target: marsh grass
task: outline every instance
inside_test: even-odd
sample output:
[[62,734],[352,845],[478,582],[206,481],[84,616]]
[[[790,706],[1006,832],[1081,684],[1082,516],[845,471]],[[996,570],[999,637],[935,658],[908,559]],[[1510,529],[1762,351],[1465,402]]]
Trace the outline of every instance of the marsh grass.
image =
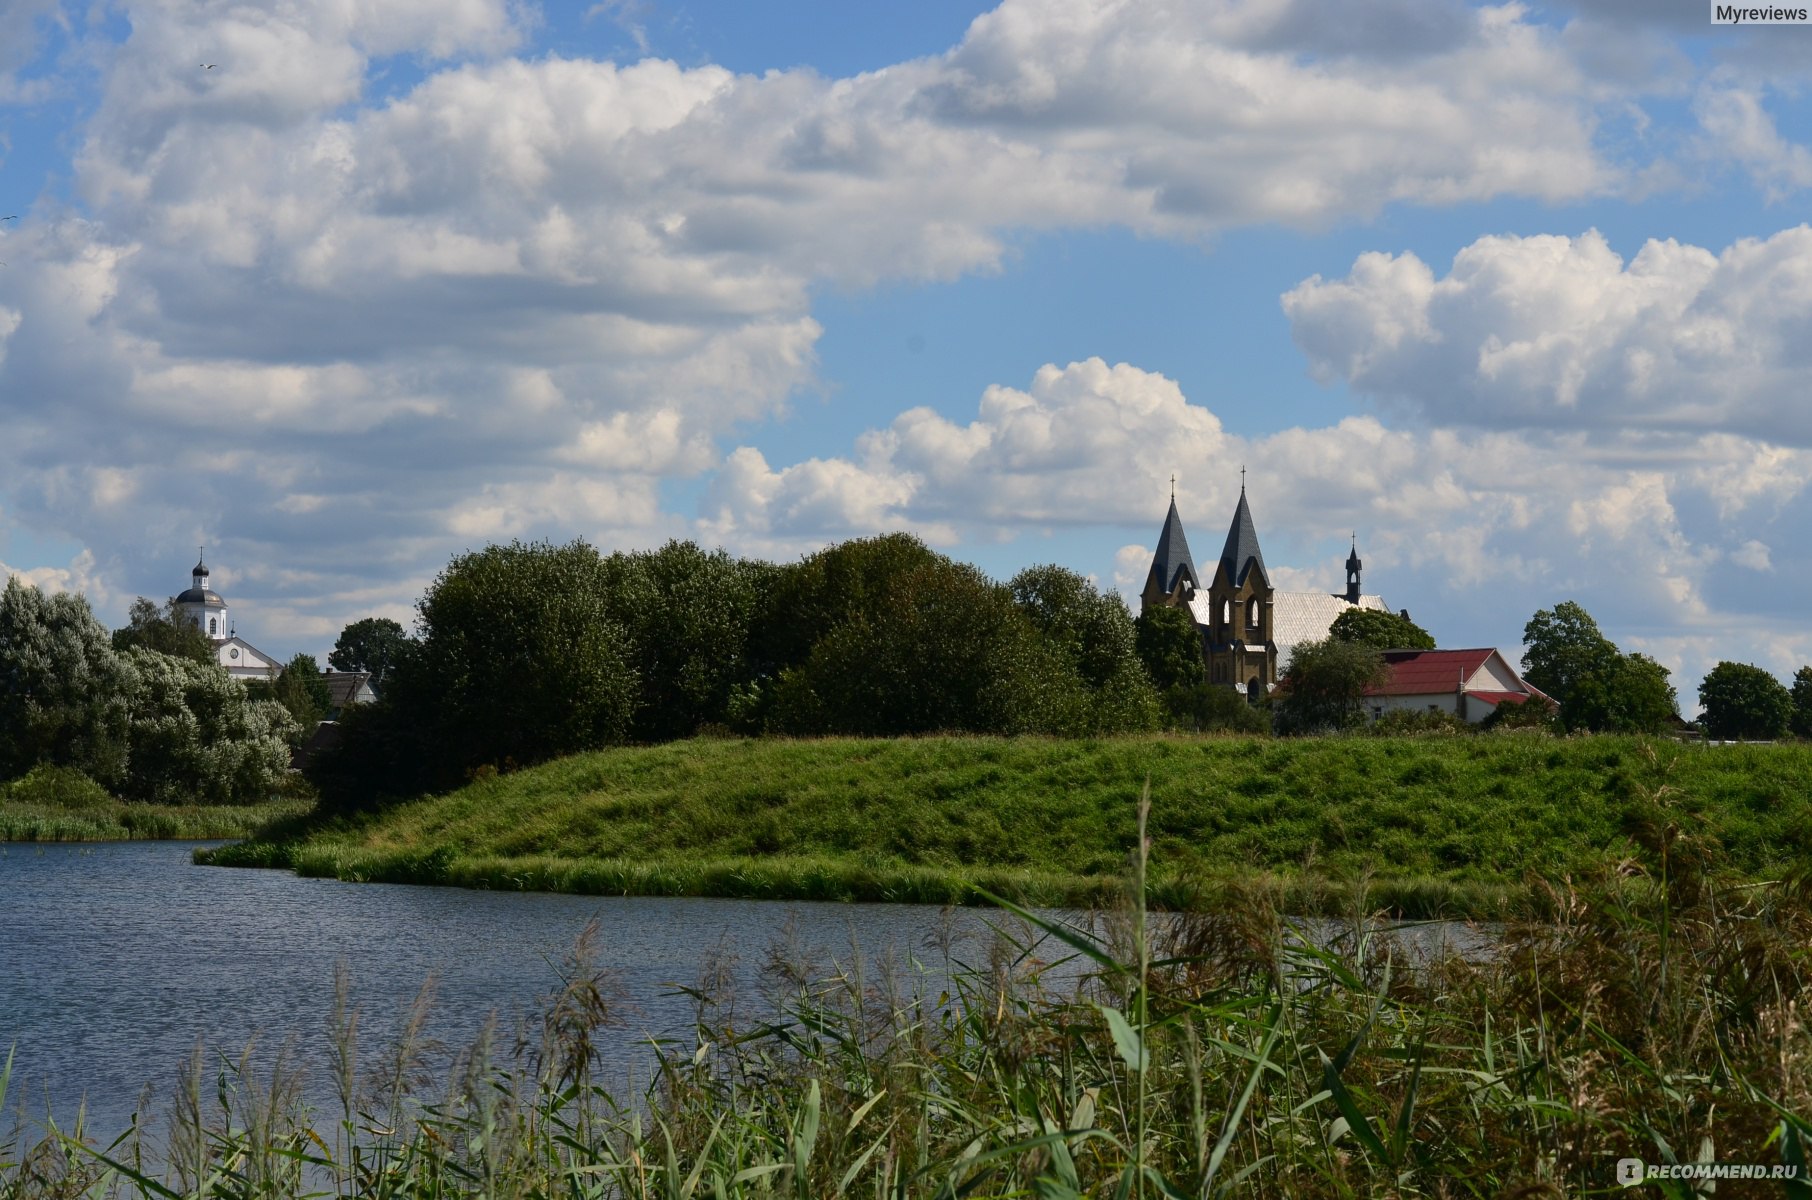
[[985,891],[1043,905],[1094,907],[1116,892],[1137,823],[1125,800],[1148,781],[1153,799],[1151,904],[1160,908],[1220,905],[1233,889],[1257,883],[1289,912],[1332,915],[1359,906],[1415,917],[1504,918],[1543,915],[1550,883],[1587,876],[1631,854],[1644,791],[1665,781],[1693,798],[1694,818],[1718,844],[1722,869],[1747,881],[1767,880],[1812,857],[1812,745],[1677,748],[1670,743],[1618,736],[1572,739],[1508,735],[1293,739],[1142,737],[1113,738],[709,739],[577,756],[356,816],[293,826],[199,857],[219,865],[278,866],[332,878],[594,893],[978,903]]
[[[736,987],[738,946],[711,947],[683,994],[693,1003],[690,1035],[659,1044],[652,1085],[614,1090],[597,1079],[598,1050],[622,1023],[624,996],[598,958],[603,930],[588,930],[562,965],[538,1018],[507,1039],[491,1027],[458,1055],[433,1045],[428,986],[391,1047],[363,1058],[350,982],[341,976],[328,1032],[337,1108],[322,1114],[303,1107],[284,1052],[264,1071],[250,1053],[209,1066],[199,1051],[183,1074],[161,1143],[139,1126],[105,1147],[72,1130],[22,1129],[0,1142],[0,1198],[60,1196],[703,1197],[1189,1197],[1555,1196],[1611,1193],[1616,1160],[1765,1162],[1804,1169],[1812,1143],[1811,880],[1731,885],[1716,869],[1722,852],[1686,794],[1664,782],[1639,794],[1629,858],[1585,880],[1546,886],[1549,920],[1505,925],[1495,955],[1410,957],[1370,911],[1357,908],[1313,936],[1279,913],[1274,889],[1246,885],[1211,910],[1149,919],[1146,888],[1156,853],[1141,836],[1122,875],[1123,903],[1082,927],[1060,924],[1006,899],[994,938],[964,942],[939,920],[910,958],[827,957],[784,935],[766,950],[754,995]],[[1154,821],[1143,802],[1133,815],[1136,836]]]
[[[313,801],[299,796],[251,806],[177,806],[125,802],[116,798],[77,770],[40,765],[21,778],[0,784],[0,842],[74,842],[149,839],[209,840],[250,837],[286,820],[295,820],[311,810]],[[307,792],[305,784],[292,790]]]

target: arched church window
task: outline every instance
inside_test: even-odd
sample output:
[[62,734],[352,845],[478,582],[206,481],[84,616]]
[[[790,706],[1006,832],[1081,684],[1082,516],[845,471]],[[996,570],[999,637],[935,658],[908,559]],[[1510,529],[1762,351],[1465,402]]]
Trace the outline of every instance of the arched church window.
[[214,618],[209,618],[208,625],[208,632],[210,636],[214,636],[217,631],[217,620]]
[[1248,600],[1247,615],[1247,625],[1251,628],[1258,628],[1260,623],[1259,616],[1259,600],[1255,597]]
[[1221,605],[1220,623],[1224,626],[1231,622],[1231,606],[1230,601],[1224,598]]

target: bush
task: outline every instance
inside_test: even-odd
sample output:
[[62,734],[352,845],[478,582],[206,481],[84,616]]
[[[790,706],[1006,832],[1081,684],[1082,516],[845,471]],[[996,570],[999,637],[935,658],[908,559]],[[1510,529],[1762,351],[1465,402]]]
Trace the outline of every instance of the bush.
[[1273,716],[1268,705],[1252,705],[1243,693],[1232,687],[1197,681],[1194,685],[1173,687],[1164,692],[1163,701],[1168,728],[1188,732],[1228,732],[1250,734],[1270,734]]
[[117,802],[107,791],[79,770],[47,764],[40,764],[25,775],[0,788],[0,796],[10,803],[71,811],[89,811],[108,808]]
[[1473,732],[1475,727],[1452,713],[1441,711],[1394,709],[1384,713],[1364,730],[1368,735],[1383,737],[1433,735],[1449,735]]

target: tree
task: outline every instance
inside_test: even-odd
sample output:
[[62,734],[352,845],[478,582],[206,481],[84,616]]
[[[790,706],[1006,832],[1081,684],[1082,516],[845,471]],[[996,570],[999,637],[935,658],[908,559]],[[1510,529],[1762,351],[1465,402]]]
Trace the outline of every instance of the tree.
[[1009,594],[1048,648],[1078,674],[1091,694],[1090,728],[1099,732],[1151,729],[1157,726],[1158,700],[1137,653],[1134,623],[1118,593],[1103,593],[1085,576],[1053,564],[1032,567],[1020,572],[1008,583]]
[[729,724],[731,691],[754,680],[755,670],[749,655],[750,633],[762,609],[765,587],[774,570],[767,564],[738,561],[721,550],[708,553],[692,542],[671,541],[654,552],[609,555],[602,564],[606,601],[612,618],[625,629],[640,687],[633,732],[637,739],[655,741],[688,736],[704,726]]
[[596,550],[582,540],[563,545],[513,542],[456,557],[434,582],[418,605],[421,642],[389,683],[400,717],[416,724],[432,761],[424,764],[431,783],[452,783],[477,766],[525,765],[622,741],[629,731],[637,696],[637,676],[628,659],[627,631],[609,615],[605,572]]
[[1201,633],[1188,610],[1180,607],[1156,606],[1142,613],[1134,622],[1136,650],[1155,687],[1165,692],[1178,688],[1189,689],[1206,681]]
[[1559,719],[1565,730],[1622,733],[1661,733],[1677,714],[1676,692],[1670,681],[1668,669],[1646,655],[1614,653],[1613,658],[1596,670],[1577,679],[1560,708]]
[[135,682],[130,697],[130,769],[120,789],[126,798],[160,803],[246,804],[268,799],[287,770],[294,723],[282,705],[257,698],[216,663],[201,663],[138,646],[125,652]]
[[1789,725],[1791,730],[1797,737],[1812,738],[1812,666],[1803,666],[1795,673],[1794,682],[1790,692],[1793,704],[1793,715]]
[[128,763],[128,698],[133,685],[131,668],[112,650],[106,629],[95,619],[83,596],[66,593],[51,595],[11,577],[0,595],[0,780],[23,775],[39,763],[76,768],[106,786],[115,786],[124,778]]
[[1435,639],[1404,614],[1354,606],[1346,609],[1332,623],[1328,636],[1338,641],[1370,645],[1380,650],[1395,649],[1436,649]]
[[1551,610],[1539,610],[1524,627],[1523,640],[1527,648],[1523,659],[1525,679],[1564,706],[1576,682],[1588,676],[1606,676],[1614,669],[1617,647],[1603,636],[1593,618],[1576,602],[1568,601],[1557,605]]
[[1277,707],[1279,731],[1287,733],[1311,733],[1352,727],[1364,721],[1364,697],[1367,689],[1388,679],[1388,669],[1379,650],[1372,646],[1330,638],[1301,642],[1294,645],[1282,679],[1283,696]]
[[757,675],[776,675],[787,667],[802,665],[822,638],[852,618],[875,611],[893,582],[910,571],[948,561],[910,534],[899,533],[852,540],[827,547],[800,562],[779,568],[774,574],[750,636],[750,651]]
[[345,626],[328,656],[328,664],[336,670],[352,672],[369,672],[373,689],[381,689],[385,677],[407,651],[411,641],[400,623],[388,618],[374,617],[357,620]]
[[994,732],[1078,732],[1089,727],[1089,689],[1073,666],[1046,643],[1006,590],[974,568],[933,554],[929,561],[891,577],[867,601],[818,640],[805,664],[785,670],[777,680],[772,721],[781,731],[796,733],[830,732],[887,735],[949,731]]
[[112,634],[112,647],[121,653],[136,646],[202,663],[216,663],[214,644],[193,622],[178,614],[175,598],[170,598],[162,609],[146,597],[140,596],[134,600],[128,611],[128,624]]
[[1699,686],[1699,698],[1704,711],[1702,719],[1707,735],[1721,739],[1776,739],[1788,731],[1794,712],[1793,695],[1771,673],[1757,666],[1721,661],[1710,671]]
[[297,726],[299,739],[305,740],[326,716],[332,704],[331,692],[314,657],[305,653],[298,653],[280,671],[272,686],[272,697],[286,709]]

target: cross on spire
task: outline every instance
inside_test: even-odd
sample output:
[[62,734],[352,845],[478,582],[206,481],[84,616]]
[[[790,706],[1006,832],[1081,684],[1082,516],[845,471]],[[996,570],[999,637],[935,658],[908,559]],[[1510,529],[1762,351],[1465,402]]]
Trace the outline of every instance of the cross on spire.
[[1245,484],[1246,468],[1243,464],[1240,469],[1241,479],[1241,490],[1243,495],[1245,489]]
[[1175,493],[1176,476],[1174,472],[1170,475],[1171,493],[1171,498],[1174,503]]

